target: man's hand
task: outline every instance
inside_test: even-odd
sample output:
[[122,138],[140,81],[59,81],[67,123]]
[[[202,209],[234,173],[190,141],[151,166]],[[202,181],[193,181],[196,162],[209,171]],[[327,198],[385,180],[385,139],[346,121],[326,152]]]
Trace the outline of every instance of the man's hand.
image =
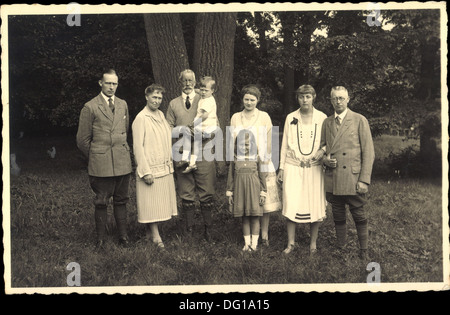
[[149,174],[148,174],[144,176],[143,179],[146,184],[149,185],[153,184],[154,180],[154,179],[153,175]]
[[360,194],[364,194],[368,192],[368,185],[366,183],[359,181],[357,182],[356,191]]
[[331,158],[330,154],[323,156],[323,163],[327,166],[331,168],[336,168],[337,166],[337,159],[335,158]]

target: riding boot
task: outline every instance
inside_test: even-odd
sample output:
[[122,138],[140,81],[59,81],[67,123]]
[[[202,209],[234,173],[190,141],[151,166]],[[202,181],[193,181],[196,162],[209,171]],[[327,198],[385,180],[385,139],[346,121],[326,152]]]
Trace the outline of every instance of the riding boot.
[[97,206],[95,208],[94,214],[96,231],[97,241],[96,245],[99,249],[104,246],[105,239],[106,233],[107,211],[107,207],[103,207]]
[[335,228],[337,240],[337,245],[340,249],[344,248],[347,242],[347,230],[346,221],[335,221]]
[[204,235],[205,239],[209,242],[211,240],[210,229],[212,225],[212,211],[214,206],[214,202],[213,201],[210,201],[206,202],[201,202],[201,211],[204,223]]
[[191,237],[193,233],[194,219],[195,202],[193,201],[187,201],[183,200],[182,202],[182,206],[184,214],[185,219],[186,231],[187,236]]
[[357,231],[358,238],[360,246],[360,252],[359,256],[363,259],[367,259],[368,238],[368,224],[367,220],[362,220],[364,221],[355,222],[355,226]]
[[119,240],[119,244],[125,247],[128,246],[127,225],[127,211],[126,204],[114,204],[114,217],[116,222],[116,226],[118,231]]

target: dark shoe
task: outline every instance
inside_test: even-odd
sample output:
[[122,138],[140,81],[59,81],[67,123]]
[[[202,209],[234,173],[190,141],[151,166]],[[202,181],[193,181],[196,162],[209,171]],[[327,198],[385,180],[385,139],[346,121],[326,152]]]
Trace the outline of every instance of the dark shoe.
[[127,238],[120,238],[118,243],[119,243],[120,246],[124,248],[126,248],[130,247],[130,244]]
[[193,228],[191,227],[187,227],[186,230],[186,236],[190,238],[194,237],[193,236]]
[[205,240],[208,242],[212,241],[211,240],[211,236],[210,234],[209,227],[205,226],[204,235]]
[[262,239],[262,243],[263,247],[267,247],[265,248],[269,247],[269,240],[267,239]]
[[315,257],[317,253],[317,249],[316,248],[312,248],[311,250],[310,248],[310,257]]
[[340,242],[336,242],[336,244],[335,248],[340,251],[343,251],[347,249],[347,243],[345,242],[346,243]]
[[103,251],[105,248],[105,241],[103,240],[97,240],[96,244],[95,245],[95,250],[98,252]]
[[190,165],[183,171],[181,172],[185,174],[186,174],[197,170],[198,169],[196,165],[197,164],[192,164],[194,165]]
[[162,240],[155,242],[153,242],[156,246],[158,250],[165,251],[165,246]]
[[359,258],[362,260],[368,261],[369,259],[367,249],[360,249],[359,254]]

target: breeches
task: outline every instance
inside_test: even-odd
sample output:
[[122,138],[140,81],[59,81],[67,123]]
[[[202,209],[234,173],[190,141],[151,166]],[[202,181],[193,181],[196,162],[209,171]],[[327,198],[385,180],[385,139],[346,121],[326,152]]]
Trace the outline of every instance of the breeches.
[[195,201],[196,193],[198,193],[200,202],[207,202],[211,200],[215,193],[216,175],[216,171],[215,162],[203,160],[196,162],[198,170],[185,174],[182,173],[182,169],[176,169],[177,182],[177,190],[181,199],[185,201]]
[[326,200],[332,205],[333,221],[342,223],[346,221],[346,205],[349,204],[349,209],[355,223],[356,224],[363,223],[367,221],[367,216],[365,211],[363,207],[366,202],[365,196],[361,195],[334,195],[328,192],[326,194]]
[[116,206],[124,205],[128,202],[129,198],[129,186],[131,174],[126,175],[111,177],[103,177],[89,176],[90,185],[95,194],[94,202],[95,208],[106,208],[108,204],[110,198],[113,197],[113,204]]

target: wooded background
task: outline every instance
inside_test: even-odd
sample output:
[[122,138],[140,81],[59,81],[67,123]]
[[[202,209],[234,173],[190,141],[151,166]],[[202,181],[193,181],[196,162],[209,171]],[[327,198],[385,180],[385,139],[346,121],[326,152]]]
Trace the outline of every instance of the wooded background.
[[180,70],[192,68],[197,75],[212,75],[217,79],[218,87],[216,95],[221,126],[227,126],[233,113],[242,109],[239,92],[245,84],[258,84],[263,93],[259,108],[268,112],[274,124],[282,129],[286,115],[297,108],[294,91],[300,84],[311,84],[317,91],[316,107],[328,114],[333,113],[329,97],[330,88],[335,85],[344,85],[349,89],[351,98],[349,107],[369,118],[374,137],[383,133],[396,134],[408,137],[420,137],[421,149],[440,158],[441,114],[440,11],[436,9],[416,10],[384,10],[380,19],[385,26],[368,25],[367,20],[368,11],[318,11],[248,12],[112,14],[82,14],[80,26],[68,26],[67,15],[13,15],[8,17],[9,35],[9,92],[11,139],[30,134],[61,134],[74,135],[82,105],[99,93],[98,81],[104,69],[114,68],[120,77],[117,95],[127,101],[132,119],[145,106],[144,89],[155,81],[168,89],[160,109],[165,112],[169,101],[181,93],[177,80]]

